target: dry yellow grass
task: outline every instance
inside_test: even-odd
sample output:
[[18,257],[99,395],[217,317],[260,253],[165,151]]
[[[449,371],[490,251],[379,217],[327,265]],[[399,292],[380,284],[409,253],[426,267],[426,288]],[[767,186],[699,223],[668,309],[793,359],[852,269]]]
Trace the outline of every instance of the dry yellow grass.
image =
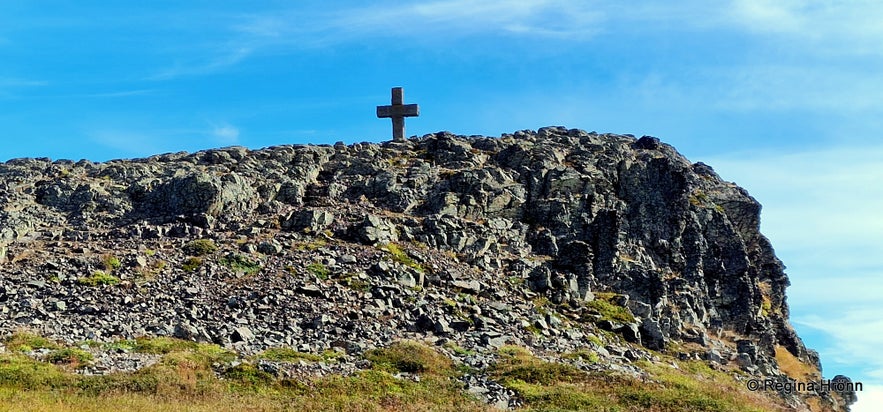
[[777,344],[775,352],[775,357],[781,371],[797,381],[805,381],[817,378],[820,376],[820,371],[813,366],[801,361],[787,350],[787,349]]

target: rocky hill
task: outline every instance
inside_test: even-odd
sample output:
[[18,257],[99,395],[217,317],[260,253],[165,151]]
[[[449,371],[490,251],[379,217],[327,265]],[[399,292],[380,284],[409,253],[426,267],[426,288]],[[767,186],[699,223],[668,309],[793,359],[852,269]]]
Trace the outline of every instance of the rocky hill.
[[[147,336],[167,336],[228,347],[244,356],[280,346],[313,355],[333,351],[341,356],[333,363],[259,361],[259,367],[280,377],[353,372],[367,367],[362,354],[404,338],[426,343],[471,369],[459,378],[467,392],[499,408],[514,408],[527,402],[525,393],[482,371],[498,360],[499,348],[520,347],[543,359],[566,363],[588,372],[614,373],[636,381],[653,382],[652,368],[696,360],[740,383],[757,378],[775,382],[819,380],[821,376],[818,354],[806,348],[789,324],[785,291],[789,281],[768,240],[759,232],[760,204],[740,187],[722,180],[708,164],[692,163],[656,138],[603,134],[551,127],[494,138],[437,133],[400,142],[270,147],[253,151],[239,147],[103,162],[16,158],[0,165],[0,328],[6,335],[24,329],[64,342],[105,342]],[[853,392],[780,391],[768,393],[783,410],[848,410]],[[91,348],[96,358],[78,372],[96,374],[137,369],[156,361],[147,355]]]

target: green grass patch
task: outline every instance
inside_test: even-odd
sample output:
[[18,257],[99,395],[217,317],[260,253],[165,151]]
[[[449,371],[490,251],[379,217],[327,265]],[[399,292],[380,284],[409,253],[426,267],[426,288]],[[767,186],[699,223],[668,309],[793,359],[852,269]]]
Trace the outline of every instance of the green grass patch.
[[106,272],[110,272],[121,267],[121,261],[116,257],[112,255],[106,254],[107,255],[102,255],[101,260]]
[[218,248],[214,241],[210,239],[199,239],[188,242],[183,248],[183,251],[189,255],[196,256],[204,256],[216,252]]
[[388,243],[381,248],[386,251],[387,251],[390,257],[393,261],[409,267],[421,273],[425,273],[426,270],[424,266],[415,261],[403,250],[395,243]]
[[25,331],[18,331],[4,338],[4,344],[9,352],[28,352],[37,349],[58,349],[62,347],[59,344],[37,334]]
[[231,383],[242,388],[257,390],[262,387],[268,387],[275,383],[275,377],[269,373],[259,369],[255,365],[248,363],[243,363],[224,371],[222,376]]
[[188,257],[182,266],[182,269],[186,272],[191,273],[197,270],[203,264],[203,260],[198,257]]
[[77,281],[80,285],[92,286],[92,287],[100,285],[115,285],[119,283],[120,279],[113,275],[106,273],[103,271],[94,271],[91,276],[80,277]]
[[384,348],[373,349],[365,353],[365,358],[373,362],[374,366],[380,370],[448,376],[452,375],[455,370],[453,363],[448,357],[428,346],[414,341],[403,340],[394,343]]
[[61,348],[63,349],[54,350],[45,356],[44,360],[54,364],[64,364],[76,367],[87,365],[94,359],[93,355],[89,352],[76,348]]
[[[610,373],[586,372],[572,366],[538,359],[522,348],[509,346],[500,349],[498,361],[489,371],[492,377],[506,387],[515,391],[524,402],[527,410],[566,410],[627,411],[648,410],[664,412],[696,411],[753,412],[773,410],[784,410],[779,403],[758,393],[752,393],[741,387],[726,373],[714,371],[702,362],[681,362],[679,369],[643,361],[636,363],[651,374],[649,382]],[[577,352],[563,357],[577,356],[583,358],[585,354]]]
[[320,279],[325,280],[329,278],[330,274],[330,270],[323,264],[319,262],[315,262],[307,265],[306,269],[311,273]]
[[236,353],[214,344],[200,343],[168,337],[158,337],[146,338],[136,338],[132,346],[132,350],[139,353],[162,354],[168,354],[178,352],[190,353],[194,355],[193,359],[208,364],[217,362],[222,363],[230,362],[236,358]]
[[611,294],[596,293],[596,299],[585,303],[585,307],[590,311],[600,315],[602,320],[610,320],[625,323],[631,323],[635,322],[635,318],[627,308],[613,304],[611,301],[615,295]]
[[232,254],[224,257],[219,260],[220,264],[237,272],[242,272],[248,275],[258,272],[261,268],[260,264],[251,260],[246,257],[241,255]]
[[584,349],[575,351],[563,354],[561,358],[570,359],[579,359],[589,363],[596,363],[600,360],[599,356],[596,352]]
[[362,292],[369,292],[372,286],[370,281],[364,280],[353,274],[340,278],[339,283],[343,284],[351,289]]
[[328,245],[328,241],[322,237],[318,237],[309,241],[294,243],[291,248],[295,251],[314,251],[327,246]]

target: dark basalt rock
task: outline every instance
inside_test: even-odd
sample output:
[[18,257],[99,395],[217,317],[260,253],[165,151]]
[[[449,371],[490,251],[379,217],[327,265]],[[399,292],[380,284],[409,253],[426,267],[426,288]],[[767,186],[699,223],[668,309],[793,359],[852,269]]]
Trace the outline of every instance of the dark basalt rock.
[[[0,309],[9,315],[0,319],[0,331],[26,326],[68,340],[131,337],[152,333],[219,342],[252,352],[274,344],[318,352],[344,341],[365,349],[411,334],[439,336],[479,350],[513,342],[559,353],[587,346],[584,337],[606,328],[631,344],[592,345],[617,370],[635,370],[628,362],[651,358],[646,349],[665,350],[673,341],[703,347],[683,356],[723,364],[734,361],[749,373],[779,373],[775,359],[777,346],[818,369],[818,354],[806,348],[789,324],[785,290],[789,281],[768,240],[759,232],[760,204],[739,186],[722,180],[708,164],[692,163],[657,138],[593,133],[561,127],[550,127],[493,138],[456,136],[446,131],[396,143],[322,146],[277,146],[254,151],[238,147],[102,163],[15,159],[0,165],[0,263]],[[196,238],[211,239],[221,250],[194,260],[182,246]],[[635,318],[624,322],[584,309],[594,298]],[[90,286],[78,280],[98,270],[110,272],[120,283]],[[826,405],[849,405],[855,394],[841,393],[839,403],[828,394],[817,394]]]

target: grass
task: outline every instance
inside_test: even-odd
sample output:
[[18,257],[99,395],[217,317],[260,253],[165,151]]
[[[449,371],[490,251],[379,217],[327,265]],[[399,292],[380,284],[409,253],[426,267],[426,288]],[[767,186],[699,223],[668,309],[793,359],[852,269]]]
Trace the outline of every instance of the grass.
[[148,338],[144,337],[135,339],[134,342],[130,341],[121,341],[132,345],[132,350],[139,353],[162,354],[168,354],[178,352],[192,353],[196,358],[209,364],[218,362],[225,363],[232,361],[236,358],[236,353],[214,344],[200,343],[168,337],[158,337]]
[[365,358],[372,361],[374,365],[382,370],[447,376],[451,376],[455,371],[453,363],[448,357],[425,345],[414,341],[402,340],[384,348],[373,349],[365,353]]
[[[135,372],[104,375],[78,375],[62,367],[14,353],[0,354],[0,410],[31,411],[243,411],[314,411],[337,410],[372,411],[482,411],[490,409],[464,393],[461,385],[449,377],[453,369],[449,360],[431,348],[415,342],[401,342],[371,352],[376,366],[349,376],[331,375],[300,380],[280,379],[248,362],[221,369],[220,378],[212,371],[215,355],[226,351],[215,346],[166,338],[144,338],[133,341],[120,341],[138,351],[162,354],[162,358],[158,363]],[[396,378],[387,368],[395,365],[420,372],[421,380]],[[34,335],[22,332],[6,339],[7,342],[23,342],[38,343]],[[288,350],[277,350],[263,353],[268,357],[287,358],[300,356]],[[416,363],[407,365],[401,361],[409,355],[414,350]]]
[[393,261],[409,267],[421,273],[425,273],[426,270],[424,266],[415,261],[395,243],[388,243],[381,248],[387,251]]
[[370,281],[364,280],[360,278],[354,274],[349,274],[339,279],[339,283],[343,284],[351,289],[362,292],[366,292],[370,291],[372,286]]
[[101,256],[101,262],[104,267],[106,272],[110,272],[121,267],[121,263],[119,259],[112,255],[107,254]]
[[54,364],[64,364],[76,367],[87,365],[93,360],[93,355],[90,353],[81,349],[75,348],[62,348],[51,352],[44,357],[45,360]]
[[600,361],[599,355],[592,351],[584,349],[583,349],[563,354],[561,358],[568,359],[579,359],[589,363],[596,363]]
[[[686,411],[714,411],[747,412],[784,410],[783,406],[757,393],[752,393],[743,388],[730,376],[723,372],[714,371],[702,362],[684,362],[676,369],[666,365],[641,362],[640,366],[650,374],[651,379],[643,382],[637,379],[608,373],[586,372],[569,365],[545,361],[534,356],[526,349],[513,346],[503,346],[499,350],[497,363],[489,371],[492,377],[506,387],[515,391],[525,404],[525,410],[543,410],[642,411],[646,410],[663,412]],[[573,356],[583,357],[583,353],[577,353]]]
[[77,281],[79,284],[88,286],[109,285],[115,285],[121,282],[119,278],[103,271],[94,271],[91,276],[80,277]]
[[292,245],[292,250],[297,251],[314,251],[327,246],[329,242],[325,239],[320,237],[309,241],[301,242],[296,243]]
[[808,381],[814,378],[819,378],[820,372],[813,366],[802,361],[792,354],[783,346],[777,345],[775,349],[775,357],[781,371],[793,379],[799,381]]
[[260,264],[251,260],[246,257],[241,255],[231,254],[220,259],[219,263],[224,266],[229,268],[237,272],[242,272],[247,275],[258,272],[261,268]]
[[183,265],[182,264],[182,269],[186,272],[191,273],[195,271],[203,264],[203,260],[198,257],[191,257],[186,259]]
[[596,293],[596,299],[585,303],[585,307],[589,310],[596,313],[601,316],[601,320],[610,320],[625,323],[631,323],[635,322],[635,319],[631,312],[626,308],[614,304],[610,301],[615,295]]
[[8,351],[15,352],[28,352],[37,349],[59,349],[61,346],[57,343],[34,333],[22,330],[16,332],[11,335],[6,337],[3,341]]
[[215,252],[219,249],[212,239],[198,239],[188,242],[183,248],[184,252],[189,255],[196,256],[204,256]]
[[[21,330],[4,339],[8,348],[38,347],[55,349],[42,362],[15,351],[0,354],[0,410],[33,411],[237,411],[241,410],[268,411],[298,410],[307,411],[342,410],[371,411],[482,411],[491,409],[466,394],[456,377],[464,369],[430,346],[414,341],[405,340],[366,352],[365,357],[372,362],[372,367],[349,376],[331,375],[296,380],[276,377],[250,362],[229,364],[237,355],[218,346],[163,337],[145,338],[114,342],[132,350],[161,356],[159,362],[135,372],[100,375],[82,375],[71,372],[72,360],[88,362],[82,351],[63,347],[52,341]],[[785,411],[784,406],[759,393],[750,393],[728,373],[716,371],[700,361],[678,362],[665,355],[662,363],[636,362],[649,376],[643,380],[604,373],[589,373],[567,364],[545,361],[517,345],[499,348],[497,362],[486,370],[491,378],[515,392],[525,405],[521,410],[538,411],[584,410],[601,411],[713,411],[734,412]],[[300,353],[287,348],[272,348],[258,355],[256,359],[288,361],[325,359],[325,356]],[[591,359],[593,352],[578,351],[562,357]],[[399,372],[415,373],[419,377],[396,377]],[[64,365],[51,364],[48,359]]]
[[325,280],[329,278],[331,272],[325,265],[319,262],[315,262],[307,265],[306,269],[311,273],[321,280]]

